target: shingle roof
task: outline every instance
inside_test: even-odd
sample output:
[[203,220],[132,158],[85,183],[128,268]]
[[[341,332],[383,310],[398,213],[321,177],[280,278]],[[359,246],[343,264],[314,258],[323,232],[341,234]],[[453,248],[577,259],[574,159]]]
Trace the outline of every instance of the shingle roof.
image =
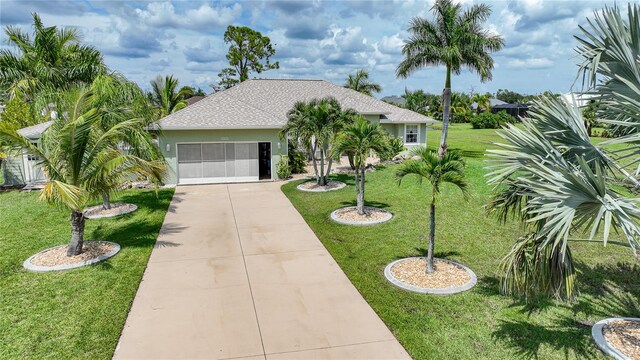
[[17,132],[21,135],[27,138],[32,139],[36,139],[40,137],[45,130],[49,128],[53,121],[48,121],[46,122],[45,122],[28,127],[20,129]]
[[296,102],[331,96],[337,99],[341,104],[343,108],[351,108],[362,114],[372,114],[381,115],[381,122],[392,123],[436,123],[432,118],[388,104],[373,97],[321,80],[251,79],[224,91],[215,93],[198,102],[162,119],[158,123],[164,130],[195,129],[265,128],[281,128],[287,121],[286,115]]

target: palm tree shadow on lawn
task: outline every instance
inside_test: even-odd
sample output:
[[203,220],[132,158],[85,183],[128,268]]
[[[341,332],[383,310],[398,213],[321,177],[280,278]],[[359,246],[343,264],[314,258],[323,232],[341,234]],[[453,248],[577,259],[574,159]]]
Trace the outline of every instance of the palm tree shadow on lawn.
[[[365,206],[378,208],[382,209],[386,209],[390,207],[391,206],[387,203],[380,202],[373,200],[365,200]],[[340,203],[343,207],[356,206],[356,201],[355,199],[353,200],[341,201]]]

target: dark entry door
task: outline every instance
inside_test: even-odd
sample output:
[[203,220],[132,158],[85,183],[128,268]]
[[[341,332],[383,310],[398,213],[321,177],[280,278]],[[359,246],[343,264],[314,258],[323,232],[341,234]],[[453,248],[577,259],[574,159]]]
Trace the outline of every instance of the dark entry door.
[[258,142],[259,162],[259,179],[261,180],[268,179],[272,179],[271,168],[271,144],[267,142]]

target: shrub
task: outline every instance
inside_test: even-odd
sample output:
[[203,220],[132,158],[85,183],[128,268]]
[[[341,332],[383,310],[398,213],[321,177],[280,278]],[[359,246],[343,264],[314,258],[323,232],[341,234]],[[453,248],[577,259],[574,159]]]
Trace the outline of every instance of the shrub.
[[389,136],[389,145],[386,151],[379,153],[380,161],[389,161],[399,154],[405,150],[404,144],[402,138],[391,136]]
[[289,165],[288,157],[286,155],[282,155],[281,154],[280,159],[276,165],[276,172],[279,179],[284,179],[282,180],[288,179],[291,175],[291,169]]
[[497,112],[499,113],[484,112],[476,115],[472,118],[471,122],[473,129],[497,129],[506,124],[507,123],[513,122],[513,118],[509,114],[504,111]]
[[306,157],[306,152],[299,150],[294,146],[292,142],[288,142],[288,158],[289,166],[291,173],[295,174],[306,173],[306,166],[307,162]]

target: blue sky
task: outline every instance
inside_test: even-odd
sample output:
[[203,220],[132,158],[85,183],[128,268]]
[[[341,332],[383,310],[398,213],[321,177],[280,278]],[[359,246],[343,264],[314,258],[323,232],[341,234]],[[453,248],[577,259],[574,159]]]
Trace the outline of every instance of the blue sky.
[[[183,85],[199,86],[207,92],[212,91],[208,85],[218,81],[217,73],[227,65],[223,34],[228,24],[249,26],[270,37],[277,50],[275,58],[282,67],[255,76],[268,78],[294,78],[323,79],[342,84],[347,75],[361,68],[367,69],[374,80],[384,86],[380,96],[401,94],[405,87],[439,94],[444,82],[444,68],[429,68],[418,72],[407,79],[396,79],[394,70],[402,58],[401,47],[409,20],[416,15],[429,17],[432,1],[381,1],[330,1],[324,0],[288,1],[122,1],[0,0],[0,24],[21,26],[30,31],[31,12],[38,12],[46,25],[73,26],[81,30],[85,41],[97,47],[104,55],[106,64],[147,89],[150,80],[159,74],[175,74]],[[568,92],[576,76],[576,60],[573,49],[577,44],[573,36],[579,33],[578,26],[597,9],[613,2],[596,1],[524,0],[520,1],[482,1],[492,6],[493,13],[485,27],[505,37],[506,47],[494,56],[496,65],[493,81],[481,83],[477,76],[466,72],[452,79],[454,91],[494,92],[503,88],[525,93],[536,93],[544,91]],[[6,47],[6,37],[2,34],[2,47]],[[459,0],[465,5],[478,1]]]

